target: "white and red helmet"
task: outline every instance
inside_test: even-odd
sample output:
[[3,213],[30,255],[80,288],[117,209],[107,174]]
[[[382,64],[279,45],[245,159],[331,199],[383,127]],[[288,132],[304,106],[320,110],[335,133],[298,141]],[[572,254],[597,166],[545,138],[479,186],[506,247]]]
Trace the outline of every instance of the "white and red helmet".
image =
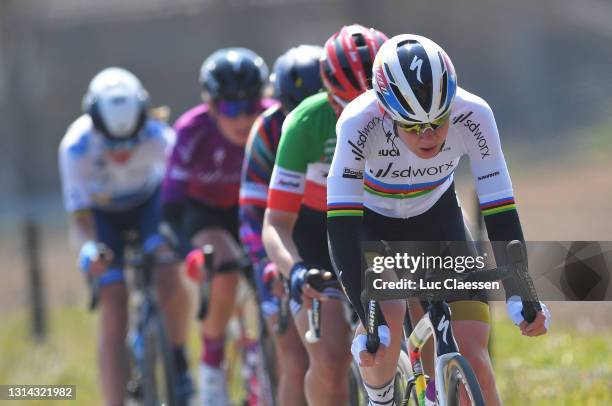
[[388,38],[385,34],[372,28],[368,28],[355,24],[343,27],[326,41],[323,54],[320,63],[320,72],[324,85],[336,102],[344,106],[370,88],[371,75],[373,62],[376,55],[381,46]]
[[431,40],[422,36],[410,34],[403,34],[391,38],[381,47],[374,62],[372,84],[381,105],[394,120],[407,124],[419,124],[430,123],[446,115],[450,110],[456,94],[457,80],[453,64],[444,50],[437,44]]

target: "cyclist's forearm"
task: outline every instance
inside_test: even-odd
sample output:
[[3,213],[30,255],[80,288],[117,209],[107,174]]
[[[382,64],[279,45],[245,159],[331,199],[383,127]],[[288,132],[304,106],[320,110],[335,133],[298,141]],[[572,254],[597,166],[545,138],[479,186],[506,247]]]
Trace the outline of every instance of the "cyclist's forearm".
[[88,241],[95,241],[96,237],[94,220],[89,210],[84,210],[72,213],[70,228],[71,242],[75,249],[80,249],[80,247]]
[[[524,238],[517,210],[510,210],[505,212],[489,215],[484,217],[488,235],[490,241],[502,241],[507,243],[513,240],[521,240],[524,244]],[[505,249],[505,244],[494,244],[494,253],[496,261],[498,265],[503,265],[508,263],[507,255]],[[506,279],[503,283],[507,298],[514,295],[518,295],[519,290],[514,279]]]
[[289,277],[290,270],[295,263],[303,261],[293,240],[292,234],[295,223],[297,219],[297,214],[271,209],[267,209],[265,213],[262,234],[263,243],[269,258],[275,263],[280,271],[287,277]]
[[332,264],[340,282],[342,283],[345,292],[363,324],[366,325],[365,313],[361,299],[361,238],[360,240],[362,222],[361,217],[354,216],[348,216],[330,217],[328,213],[327,225],[328,231],[328,243]]

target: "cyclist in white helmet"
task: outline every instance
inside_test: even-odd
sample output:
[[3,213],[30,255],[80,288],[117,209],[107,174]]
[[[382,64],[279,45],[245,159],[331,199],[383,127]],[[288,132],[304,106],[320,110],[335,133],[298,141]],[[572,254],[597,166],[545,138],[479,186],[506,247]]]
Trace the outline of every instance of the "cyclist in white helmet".
[[[128,373],[125,346],[127,323],[127,294],[123,272],[123,231],[136,230],[144,250],[161,256],[173,252],[158,230],[161,214],[159,191],[165,168],[166,155],[175,138],[173,130],[164,123],[148,117],[149,97],[138,78],[126,69],[112,67],[103,70],[93,78],[83,101],[84,114],[71,124],[59,147],[59,162],[65,209],[71,216],[71,230],[80,249],[79,260],[80,269],[91,279],[96,278],[100,282],[99,301],[101,324],[99,335],[99,368],[105,405],[123,405],[127,387]],[[186,404],[194,389],[187,370],[184,347],[187,332],[188,298],[176,266],[163,266],[156,273],[160,304],[165,315],[166,327],[172,345],[179,374],[179,393]],[[100,251],[101,246],[106,246],[107,257],[103,260]]]
[[[381,46],[373,65],[373,88],[350,103],[344,110],[336,126],[338,140],[327,182],[328,236],[334,267],[363,324],[366,320],[361,297],[361,240],[412,241],[466,241],[462,210],[455,195],[453,174],[462,155],[468,155],[490,241],[524,240],[512,188],[492,110],[483,99],[458,87],[453,63],[441,47],[425,37],[405,34],[394,37]],[[381,307],[387,326],[381,326],[381,346],[376,354],[366,352],[363,325],[358,329],[352,348],[353,357],[362,365],[362,376],[372,404],[393,405],[393,384],[400,347],[405,306],[400,302],[382,302]],[[452,327],[461,352],[475,370],[487,405],[500,404],[487,346],[489,337],[489,309],[485,292],[479,292],[476,296],[450,301],[453,319]],[[527,324],[521,316],[522,305],[517,296],[517,287],[504,282],[511,317],[525,335],[536,336],[547,332],[550,316],[544,303],[534,322]],[[504,259],[495,254],[498,263]]]

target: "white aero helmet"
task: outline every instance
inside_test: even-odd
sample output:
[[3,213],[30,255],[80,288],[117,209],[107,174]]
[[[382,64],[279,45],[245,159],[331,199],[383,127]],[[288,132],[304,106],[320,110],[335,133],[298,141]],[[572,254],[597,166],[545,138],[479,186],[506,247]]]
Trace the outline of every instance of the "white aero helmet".
[[381,105],[394,120],[406,124],[422,124],[435,122],[438,118],[445,117],[449,112],[456,94],[457,80],[453,64],[448,56],[441,47],[431,40],[422,36],[410,34],[404,34],[393,37],[383,44],[378,52],[373,65],[373,88]]
[[137,77],[126,69],[111,67],[100,71],[91,81],[87,92],[83,100],[83,109],[85,113],[89,114],[95,127],[104,135],[112,140],[117,141],[130,139],[136,136],[144,124],[146,119],[149,99],[148,94]]

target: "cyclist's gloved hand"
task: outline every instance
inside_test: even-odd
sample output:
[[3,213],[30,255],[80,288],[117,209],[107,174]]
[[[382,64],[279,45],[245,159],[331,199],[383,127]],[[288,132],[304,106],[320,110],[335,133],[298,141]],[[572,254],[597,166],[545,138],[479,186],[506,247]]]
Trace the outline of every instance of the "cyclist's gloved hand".
[[197,283],[201,281],[203,277],[203,268],[205,261],[204,254],[201,249],[194,249],[189,252],[185,259],[186,271],[190,279]]
[[303,262],[299,262],[294,264],[290,271],[290,297],[295,301],[300,304],[302,303],[302,291],[305,281],[305,276],[307,272],[307,268]]
[[264,285],[268,292],[272,293],[275,297],[282,297],[285,293],[284,282],[279,271],[277,267],[273,262],[268,262],[263,270],[261,278]]
[[[375,363],[374,359],[383,357],[376,357],[376,355],[380,353],[383,346],[388,347],[391,341],[389,328],[385,325],[378,325],[378,335],[380,339],[380,345],[376,353],[377,354],[370,354],[367,350],[366,344],[367,342],[367,337],[366,333],[357,335],[353,340],[351,347],[351,352],[356,363],[361,366],[371,366]],[[364,358],[371,358],[368,363]],[[363,352],[364,357],[360,356]]]
[[[533,336],[542,334],[548,331],[551,319],[551,314],[546,305],[540,301],[541,311],[537,313],[536,318],[532,323],[527,324],[522,314],[523,308],[522,302],[519,296],[514,295],[507,299],[507,311],[510,318],[514,323],[515,325],[520,326],[522,333],[525,335]],[[544,331],[541,331],[543,327]]]
[[112,252],[103,244],[92,241],[86,241],[81,248],[79,254],[79,267],[82,272],[88,276],[95,277],[100,275],[106,270],[106,265],[112,261]]

